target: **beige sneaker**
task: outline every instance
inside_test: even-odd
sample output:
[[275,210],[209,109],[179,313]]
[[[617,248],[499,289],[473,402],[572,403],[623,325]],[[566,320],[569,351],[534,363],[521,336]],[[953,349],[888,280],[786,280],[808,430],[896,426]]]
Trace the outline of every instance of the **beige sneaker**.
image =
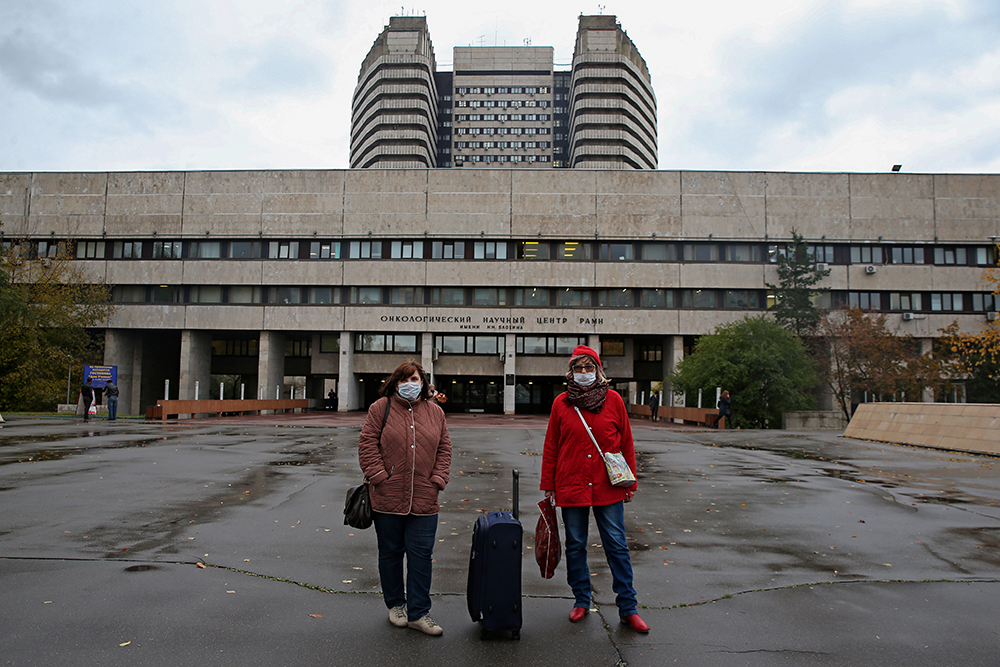
[[433,636],[438,636],[443,634],[443,630],[429,615],[425,615],[416,621],[410,622],[408,624],[409,628],[415,629]]
[[391,608],[389,611],[389,619],[392,624],[397,627],[404,628],[408,626],[408,619],[405,604]]

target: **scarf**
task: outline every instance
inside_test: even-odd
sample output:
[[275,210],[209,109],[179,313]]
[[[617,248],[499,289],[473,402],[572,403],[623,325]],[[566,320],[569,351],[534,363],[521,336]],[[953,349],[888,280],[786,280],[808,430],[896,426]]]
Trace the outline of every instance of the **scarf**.
[[595,381],[590,387],[584,387],[576,383],[573,379],[569,379],[568,383],[567,392],[565,399],[568,404],[594,413],[598,413],[602,410],[607,394],[609,387],[609,383],[607,380],[601,381]]

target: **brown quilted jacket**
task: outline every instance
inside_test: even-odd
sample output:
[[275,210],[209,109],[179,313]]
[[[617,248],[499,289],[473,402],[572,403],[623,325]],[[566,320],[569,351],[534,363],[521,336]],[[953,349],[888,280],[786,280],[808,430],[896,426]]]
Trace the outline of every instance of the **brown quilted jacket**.
[[[383,431],[382,422],[388,399],[383,397],[370,406],[359,440],[359,463],[370,485],[371,507],[378,512],[402,515],[433,515],[439,512],[438,494],[449,481],[452,448],[443,410],[436,402],[421,400],[410,403],[397,396],[392,396],[393,404]],[[381,454],[379,450],[379,434],[381,430]]]

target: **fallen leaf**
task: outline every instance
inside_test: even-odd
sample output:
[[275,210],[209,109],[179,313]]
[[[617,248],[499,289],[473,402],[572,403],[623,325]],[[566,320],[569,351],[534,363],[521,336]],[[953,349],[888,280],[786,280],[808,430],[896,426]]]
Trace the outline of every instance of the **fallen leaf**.
[[127,641],[119,644],[119,647],[123,647],[127,646],[131,644],[131,641]]
[[323,616],[318,614],[310,614],[308,615],[312,618],[323,618]]
[[200,563],[196,563],[197,567],[202,569],[206,568],[206,565],[202,563],[198,562]]

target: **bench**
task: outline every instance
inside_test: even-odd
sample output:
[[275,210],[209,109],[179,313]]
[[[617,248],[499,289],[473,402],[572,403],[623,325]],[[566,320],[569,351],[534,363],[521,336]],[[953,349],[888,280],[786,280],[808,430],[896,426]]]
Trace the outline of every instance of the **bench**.
[[248,399],[244,400],[234,399],[232,400],[158,400],[156,406],[149,406],[146,411],[146,418],[164,420],[172,416],[189,415],[195,419],[200,415],[221,416],[225,414],[260,414],[265,411],[278,412],[302,411],[310,407],[311,399]]
[[[672,406],[660,406],[657,413],[658,419],[667,421],[678,420],[684,423],[691,423],[705,426],[714,427],[715,419],[718,415],[718,410],[709,408],[699,408]],[[651,406],[638,404],[629,406],[630,414],[641,418],[651,418]],[[725,428],[725,416],[719,422],[719,428]]]

